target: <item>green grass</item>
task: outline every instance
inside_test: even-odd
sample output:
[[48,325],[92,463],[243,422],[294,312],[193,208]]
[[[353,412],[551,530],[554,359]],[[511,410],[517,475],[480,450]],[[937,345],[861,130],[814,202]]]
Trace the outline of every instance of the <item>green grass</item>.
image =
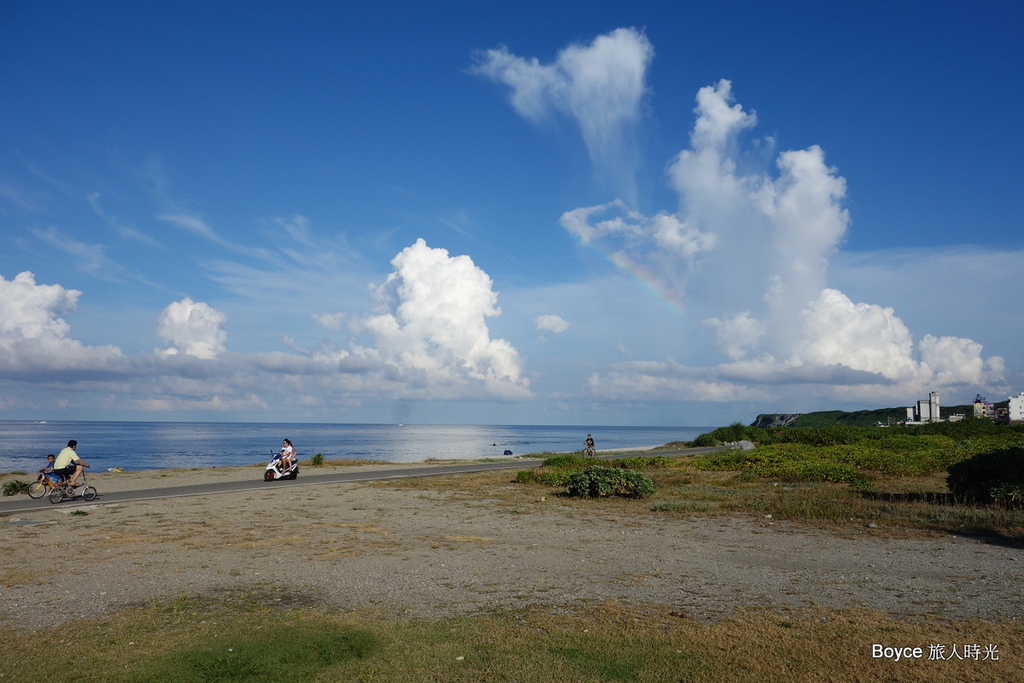
[[[649,683],[674,682],[855,681],[878,680],[923,681],[946,680],[973,681],[1015,680],[1024,643],[1024,626],[1018,623],[952,622],[924,619],[896,619],[865,610],[747,611],[709,623],[692,619],[682,610],[652,606],[626,607],[616,603],[596,604],[575,613],[543,609],[445,619],[393,618],[367,612],[340,612],[310,607],[273,608],[248,595],[204,599],[181,599],[48,630],[6,629],[0,639],[6,655],[0,661],[0,680],[64,680],[107,683],[270,681],[377,681],[419,683],[423,681],[542,681],[546,683],[627,682]],[[992,661],[879,661],[869,656],[872,642],[898,643],[996,643],[1002,656]],[[75,652],[74,668],[41,649],[48,643],[59,643],[62,651]]]
[[[918,428],[862,428],[845,426],[760,430],[736,424],[702,436],[705,441],[764,439],[754,451],[722,450],[693,456],[665,457],[654,452],[605,461],[606,465],[641,470],[655,483],[655,491],[643,509],[649,512],[687,516],[747,514],[814,525],[862,530],[869,526],[874,534],[965,533],[1004,537],[1009,542],[1024,545],[1024,514],[1015,488],[992,505],[955,504],[946,487],[945,473],[953,465],[994,449],[1024,446],[1024,429],[983,421],[931,425]],[[515,481],[526,486],[564,489],[569,477],[593,462],[576,454],[549,458],[538,469],[519,471]],[[618,502],[619,509],[626,509],[629,504]]]
[[20,480],[12,480],[4,483],[2,489],[2,496],[11,496],[23,493],[27,493],[29,489],[30,483]]

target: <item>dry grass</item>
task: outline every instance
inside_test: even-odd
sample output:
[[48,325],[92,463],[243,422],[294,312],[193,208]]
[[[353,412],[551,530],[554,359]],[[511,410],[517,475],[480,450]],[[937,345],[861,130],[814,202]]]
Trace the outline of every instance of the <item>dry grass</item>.
[[[403,619],[366,612],[337,614],[311,605],[306,597],[268,590],[273,599],[241,594],[199,600],[187,599],[126,610],[98,624],[74,624],[58,633],[7,630],[0,639],[7,656],[0,662],[0,680],[65,678],[66,670],[58,658],[38,656],[41,643],[57,644],[77,653],[76,681],[216,680],[513,681],[577,682],[582,681],[730,681],[760,683],[767,681],[1020,681],[1024,626],[1017,623],[961,622],[894,618],[872,611],[830,611],[748,612],[709,624],[654,606],[597,605],[585,612],[567,613],[542,609],[447,620]],[[307,639],[316,635],[355,638],[362,646],[357,656],[317,659],[316,648]],[[921,647],[922,657],[897,662],[872,656],[873,645]],[[279,634],[300,634],[290,659],[277,653],[268,661],[259,660],[262,651],[281,652]],[[977,645],[977,658],[949,658],[955,645],[959,654]],[[246,653],[247,661],[234,656],[235,650]],[[932,646],[944,648],[942,660]],[[245,667],[232,676],[230,666]]]
[[[181,669],[182,662],[207,661],[230,665],[229,651],[262,644],[273,651],[278,632],[359,633],[370,645],[365,656],[325,663],[307,661],[271,680],[482,681],[888,681],[1024,681],[1024,625],[1017,622],[955,621],[932,618],[898,618],[868,610],[750,610],[711,619],[654,605],[603,604],[577,612],[543,609],[451,619],[406,619],[370,612],[341,612],[321,605],[315,597],[268,586],[259,594],[218,595],[131,608],[100,620],[74,622],[52,630],[6,629],[0,632],[0,681],[67,677],[66,667],[53,657],[39,655],[42,642],[81,654],[73,677],[85,681],[219,680]],[[735,473],[698,471],[680,459],[673,467],[649,472],[659,488],[647,500],[569,498],[546,486],[515,483],[512,470],[386,481],[372,486],[420,491],[422,497],[467,503],[522,516],[554,506],[568,518],[606,518],[625,525],[648,516],[709,517],[754,516],[846,534],[921,536],[984,529],[1019,541],[1024,525],[1014,512],[941,505],[941,477],[878,478],[871,496],[836,484],[781,484]],[[157,514],[121,518],[115,506],[95,518],[92,551],[130,552],[145,543],[157,548],[173,545],[200,552],[230,542],[254,557],[273,557],[276,547],[307,548],[312,557],[341,559],[365,552],[388,552],[397,542],[385,519],[399,508],[377,510],[384,521],[332,521],[327,535],[314,502],[296,505],[287,524],[265,517],[237,528],[228,541],[215,525]],[[449,549],[488,546],[494,539],[473,534],[441,533],[423,539],[427,547]],[[998,659],[936,659],[931,646],[963,650],[963,646],[996,647]],[[922,647],[923,658],[898,662],[872,657],[872,645]],[[40,578],[8,565],[0,571],[0,587],[40,583]],[[260,500],[241,499],[231,511],[239,519],[255,519]],[[15,533],[28,536],[50,533],[31,526]],[[59,556],[70,548],[57,541],[48,550]],[[13,536],[0,547],[0,552],[18,542]],[[557,586],[537,586],[538,595]]]
[[376,486],[411,488],[442,493],[452,500],[487,500],[496,506],[511,507],[518,513],[529,514],[542,496],[549,505],[558,505],[568,516],[606,512],[619,516],[658,514],[686,517],[744,515],[789,522],[839,533],[863,533],[904,538],[956,534],[999,536],[1005,542],[1024,546],[1024,510],[947,504],[944,475],[936,474],[914,477],[875,475],[873,489],[866,492],[841,484],[820,482],[800,483],[773,482],[747,473],[700,471],[689,465],[685,458],[675,460],[672,467],[646,471],[656,484],[656,494],[644,500],[593,500],[566,497],[561,487],[516,483],[512,471],[498,471],[383,482]]

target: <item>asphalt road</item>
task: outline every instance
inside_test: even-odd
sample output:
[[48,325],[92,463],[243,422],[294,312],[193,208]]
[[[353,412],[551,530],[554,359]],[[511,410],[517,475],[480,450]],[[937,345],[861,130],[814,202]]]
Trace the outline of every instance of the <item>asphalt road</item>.
[[[282,487],[309,486],[444,475],[506,469],[520,469],[539,466],[543,463],[543,459],[519,460],[510,461],[476,462],[460,465],[443,465],[402,469],[321,474],[305,474],[313,468],[304,468],[296,480],[285,480],[265,482],[261,479],[212,483],[107,493],[100,491],[96,499],[87,503],[79,497],[63,500],[57,507],[120,503],[168,498],[218,494]],[[0,517],[53,506],[46,497],[34,501],[23,493],[0,501]],[[662,451],[653,454],[667,456],[696,454],[716,450],[718,448],[696,448],[676,451]],[[622,453],[613,455],[597,456],[597,460],[621,458]]]

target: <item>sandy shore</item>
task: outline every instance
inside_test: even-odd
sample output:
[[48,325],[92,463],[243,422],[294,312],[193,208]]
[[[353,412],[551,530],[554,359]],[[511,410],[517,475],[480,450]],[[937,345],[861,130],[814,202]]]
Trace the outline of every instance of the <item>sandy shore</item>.
[[[439,616],[539,605],[573,610],[613,599],[631,604],[659,604],[700,619],[715,619],[746,607],[798,608],[864,606],[899,615],[928,615],[951,618],[1013,619],[1024,613],[1019,581],[1024,557],[1019,549],[953,536],[920,540],[883,539],[867,533],[839,536],[752,517],[678,519],[650,512],[626,513],[612,504],[562,499],[511,482],[512,470],[493,474],[491,487],[460,489],[454,480],[393,482],[269,487],[256,491],[76,508],[55,505],[0,519],[0,583],[3,587],[0,626],[44,627],[108,613],[130,605],[229,591],[255,591],[290,604],[379,609],[388,613]],[[90,481],[102,492],[261,477],[262,466],[239,468],[91,474]]]

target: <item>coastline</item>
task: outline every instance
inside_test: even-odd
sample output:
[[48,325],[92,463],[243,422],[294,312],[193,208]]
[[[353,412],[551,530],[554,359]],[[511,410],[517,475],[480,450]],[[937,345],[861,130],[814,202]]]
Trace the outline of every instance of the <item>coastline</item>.
[[462,461],[504,457],[505,450],[516,456],[533,453],[564,452],[581,449],[585,434],[594,430],[599,449],[623,449],[646,445],[656,447],[669,442],[692,440],[706,429],[695,427],[614,427],[584,428],[569,426],[390,425],[239,423],[127,423],[89,422],[40,424],[0,420],[0,473],[19,471],[34,474],[45,462],[46,453],[57,453],[71,438],[79,442],[78,454],[98,472],[118,467],[129,471],[205,467],[248,466],[267,461],[281,446],[282,438],[292,439],[302,462],[321,452],[327,461],[394,462],[400,463]]
[[[87,482],[101,493],[156,489],[160,488],[224,482],[249,481],[262,481],[266,464],[261,464],[213,467],[173,468],[146,470],[135,470],[119,472],[86,470]],[[327,464],[317,467],[300,465],[299,481],[303,476],[350,472],[365,472],[434,467],[449,465],[465,464],[474,461],[446,461],[409,463],[393,462],[372,462],[348,465]],[[23,474],[3,473],[0,477],[0,486],[9,481],[34,481],[38,473]],[[516,459],[509,458],[510,463]]]

